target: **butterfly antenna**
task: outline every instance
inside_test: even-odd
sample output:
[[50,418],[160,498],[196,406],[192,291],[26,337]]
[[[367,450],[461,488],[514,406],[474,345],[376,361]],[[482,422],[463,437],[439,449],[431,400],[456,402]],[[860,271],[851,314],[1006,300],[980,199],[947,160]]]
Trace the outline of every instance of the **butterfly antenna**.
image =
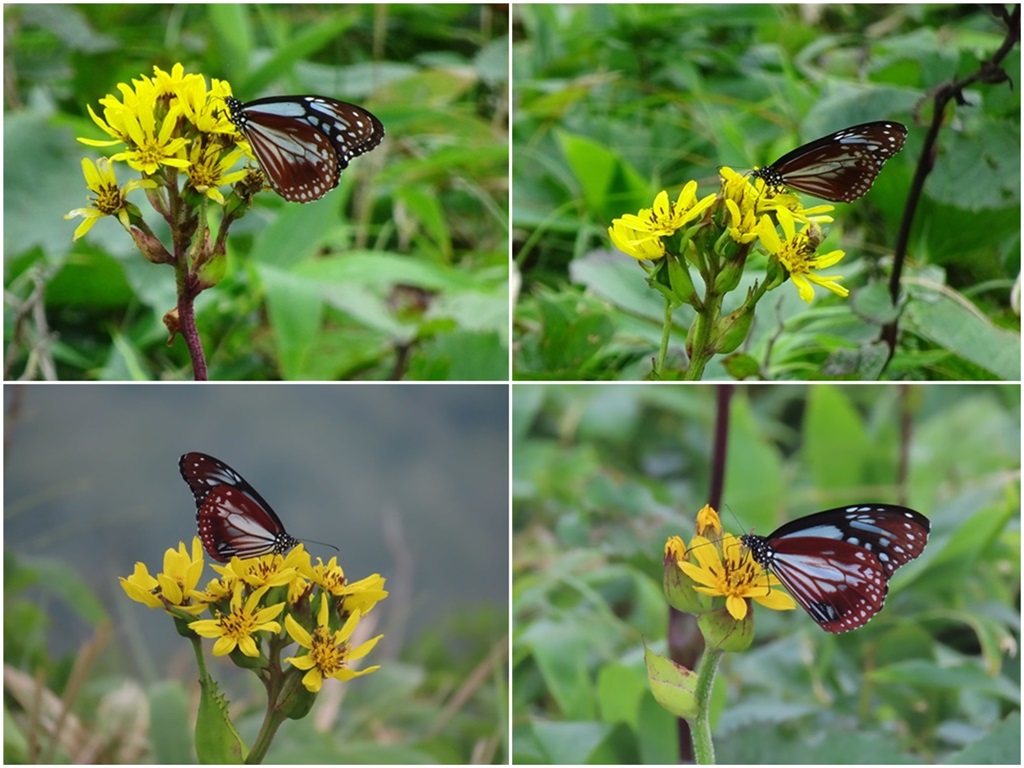
[[725,503],[724,508],[727,509],[737,524],[737,525],[740,530],[744,529],[742,523],[729,505]]
[[295,539],[298,541],[305,543],[311,543],[330,548],[337,552],[340,552],[339,548],[334,545],[314,540],[302,539]]

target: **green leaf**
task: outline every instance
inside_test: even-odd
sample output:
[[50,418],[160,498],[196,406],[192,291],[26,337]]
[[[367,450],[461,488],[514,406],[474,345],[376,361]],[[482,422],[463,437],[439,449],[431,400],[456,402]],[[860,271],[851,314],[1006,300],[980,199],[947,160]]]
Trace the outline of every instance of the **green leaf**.
[[591,639],[586,629],[580,626],[543,621],[534,624],[520,637],[525,649],[532,650],[534,659],[550,693],[558,704],[560,710],[568,719],[583,720],[593,719],[596,714],[596,703],[593,694],[593,687],[587,665],[587,659],[592,647]]
[[592,722],[575,722],[565,723],[536,721],[533,728],[535,737],[546,757],[545,762],[552,764],[573,764],[600,763],[596,756],[600,751],[603,744],[612,732],[613,726],[607,724]]
[[619,663],[612,663],[601,668],[598,675],[597,690],[598,705],[602,721],[611,723],[623,722],[635,730],[639,725],[639,709],[641,702],[647,697],[647,689],[643,678],[635,668]]
[[1019,333],[996,327],[983,315],[961,297],[934,292],[909,303],[903,316],[903,330],[915,333],[992,373],[996,378],[1007,381],[1018,381],[1021,377],[1021,350]]
[[786,496],[781,457],[778,450],[756,422],[748,398],[738,392],[732,399],[727,462],[727,466],[737,469],[727,473],[723,500],[740,514],[745,525],[769,525],[774,522],[774,515],[781,507]]
[[582,371],[600,351],[613,332],[612,323],[605,316],[592,314],[574,315],[571,307],[545,301],[540,304],[543,320],[543,335],[538,346],[546,370],[556,372]]
[[658,703],[676,717],[687,719],[695,717],[699,710],[700,704],[696,697],[697,676],[695,672],[680,665],[668,658],[652,652],[645,642],[644,652],[649,688]]
[[618,155],[610,151],[602,144],[592,139],[557,129],[555,135],[563,153],[579,184],[580,190],[590,209],[603,212],[608,221],[622,213],[635,211],[620,211],[615,201],[625,193],[628,198],[649,195],[650,184],[632,168],[620,160]]
[[866,464],[877,447],[873,445],[867,434],[861,417],[844,391],[838,387],[810,387],[808,394],[808,401],[803,427],[803,438],[802,445],[805,463],[812,473],[814,483],[817,487],[830,489],[834,488],[855,487],[863,481]]
[[205,673],[200,680],[201,693],[195,729],[195,739],[197,756],[201,764],[242,764],[249,751],[234,726],[227,711],[228,707],[225,697],[220,693],[216,682]]
[[944,760],[944,764],[959,765],[1021,765],[1020,737],[1021,731],[1020,712],[1016,711],[1009,714],[990,731],[961,751],[948,756]]
[[290,379],[303,378],[307,356],[311,353],[323,315],[323,305],[320,287],[311,281],[268,265],[262,265],[258,270],[267,298],[268,314],[278,360],[283,376]]

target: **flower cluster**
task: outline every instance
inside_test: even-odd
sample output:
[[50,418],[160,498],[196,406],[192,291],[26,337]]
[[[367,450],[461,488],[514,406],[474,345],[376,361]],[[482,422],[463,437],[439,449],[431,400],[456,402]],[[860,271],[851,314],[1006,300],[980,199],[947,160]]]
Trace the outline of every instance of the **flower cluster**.
[[718,513],[706,504],[697,515],[696,532],[688,547],[679,536],[672,536],[666,541],[663,564],[663,589],[667,602],[678,611],[697,616],[696,625],[704,641],[696,643],[702,650],[695,666],[691,669],[649,648],[644,648],[649,688],[657,702],[675,716],[686,719],[704,745],[705,754],[711,754],[710,732],[700,724],[706,725],[717,666],[724,652],[743,652],[753,642],[753,615],[750,599],[771,610],[792,610],[796,604],[790,596],[778,590],[779,581],[756,563],[738,538],[723,531]]
[[[670,537],[666,543],[664,562],[664,589],[668,602],[680,611],[697,614],[699,624],[709,645],[727,650],[743,650],[735,645],[737,640],[747,643],[752,633],[745,630],[736,633],[740,624],[753,622],[749,604],[750,599],[771,610],[793,610],[796,605],[792,597],[777,589],[781,582],[753,559],[749,550],[731,533],[723,532],[717,512],[706,504],[697,517],[697,532],[687,548],[679,536]],[[724,605],[715,603],[712,598],[724,598]]]
[[[816,253],[824,238],[820,225],[832,221],[828,204],[805,209],[797,196],[766,187],[762,178],[751,179],[723,166],[720,192],[697,199],[697,182],[687,182],[673,204],[665,190],[657,194],[653,206],[615,219],[607,233],[617,249],[637,260],[646,271],[649,285],[664,296],[666,304],[662,346],[653,374],[660,378],[671,327],[671,310],[683,304],[691,305],[696,314],[685,344],[689,363],[685,378],[699,379],[708,361],[715,355],[734,353],[745,340],[752,325],[756,305],[766,293],[791,280],[804,302],[813,300],[815,284],[845,298],[850,292],[840,284],[841,276],[819,273],[839,262],[846,254],[838,249],[822,254]],[[726,295],[739,287],[750,255],[756,249],[767,255],[763,275],[750,287],[729,314],[722,313]]]
[[[162,608],[175,618],[182,633],[217,639],[212,650],[215,656],[230,655],[237,665],[268,672],[278,665],[273,652],[294,641],[303,652],[282,660],[303,674],[302,684],[309,692],[318,692],[325,678],[345,680],[374,672],[378,665],[356,671],[351,664],[367,655],[380,639],[380,635],[353,647],[351,640],[361,620],[386,596],[383,578],[377,574],[349,583],[335,558],[314,565],[301,543],[285,556],[278,554],[243,560],[234,557],[226,566],[213,565],[218,577],[199,587],[204,565],[202,544],[194,537],[190,553],[183,543],[165,553],[163,571],[152,576],[143,563],[136,563],[133,575],[119,580],[128,597],[152,608]],[[213,617],[205,619],[195,618],[207,612]]]
[[[231,185],[246,178],[249,171],[230,171],[243,156],[253,157],[247,143],[240,139],[224,108],[224,98],[231,95],[231,88],[225,81],[213,79],[208,89],[204,76],[186,73],[179,62],[169,73],[155,66],[153,76],[140,75],[129,84],[119,83],[120,98],[110,93],[98,101],[103,106],[102,117],[88,105],[88,111],[96,125],[111,138],[104,140],[78,138],[79,142],[91,147],[117,147],[119,152],[97,161],[83,159],[83,169],[87,185],[94,195],[92,206],[71,211],[64,218],[83,217],[83,221],[75,231],[74,239],[80,239],[102,216],[116,216],[147,256],[156,261],[144,246],[143,235],[151,235],[137,210],[126,201],[128,193],[141,188],[146,190],[151,203],[173,226],[185,212],[179,204],[179,195],[201,195],[224,206],[227,202],[219,187]],[[112,164],[122,162],[143,176],[119,188]],[[178,188],[178,173],[185,175],[183,189]],[[132,232],[132,225],[142,228],[142,232]]]
[[[678,255],[689,258],[705,277],[713,277],[718,273],[705,274],[714,256],[730,261],[747,258],[748,252],[735,247],[756,243],[782,266],[799,290],[800,298],[809,303],[813,298],[813,283],[844,297],[848,295],[848,290],[840,285],[841,276],[819,276],[817,272],[837,264],[846,254],[840,250],[821,255],[815,253],[823,238],[819,224],[833,221],[827,214],[835,207],[826,205],[804,208],[797,196],[786,193],[776,194],[757,177],[752,184],[749,178],[723,166],[720,170],[722,184],[720,192],[696,199],[696,181],[687,182],[674,205],[669,203],[668,192],[662,191],[656,197],[653,207],[615,219],[608,231],[613,244],[622,252],[638,260],[656,261],[671,254],[664,240],[682,234]],[[701,237],[701,242],[714,242],[713,252],[688,254],[685,247],[694,243],[695,236],[706,228],[713,230]],[[765,282],[774,282],[773,271],[769,266]],[[800,222],[804,227],[797,233],[795,224]],[[680,296],[684,302],[691,303],[690,298]],[[721,235],[725,232],[733,247]]]

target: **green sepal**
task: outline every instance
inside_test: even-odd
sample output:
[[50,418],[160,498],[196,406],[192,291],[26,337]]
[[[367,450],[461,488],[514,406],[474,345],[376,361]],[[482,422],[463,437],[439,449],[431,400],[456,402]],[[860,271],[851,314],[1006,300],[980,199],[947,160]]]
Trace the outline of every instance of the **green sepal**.
[[744,651],[751,645],[754,634],[753,612],[748,602],[748,610],[745,618],[741,620],[735,619],[725,607],[698,616],[698,627],[705,639],[707,648],[723,651],[735,652]]
[[727,354],[733,352],[745,341],[750,329],[755,315],[753,306],[749,307],[745,305],[726,316],[720,320],[716,329],[714,347],[716,354]]
[[[280,709],[283,715],[291,719],[300,719],[308,714],[316,700],[317,694],[309,691],[303,685],[299,684],[280,701]],[[289,675],[304,676],[305,672],[295,669],[288,673]]]
[[262,644],[258,638],[256,638],[257,647],[260,648],[260,654],[254,657],[246,655],[237,645],[230,653],[229,656],[235,665],[244,669],[260,670],[265,668],[268,662],[262,652]]
[[186,618],[179,616],[174,616],[173,620],[175,628],[179,635],[186,638],[195,639],[196,633],[187,625],[197,620],[195,617],[191,617]]
[[227,266],[226,252],[219,253],[213,253],[204,263],[199,266],[198,275],[200,281],[204,287],[212,287],[218,284],[226,274]]
[[669,555],[664,558],[663,577],[663,591],[669,605],[682,613],[699,614],[709,610],[711,603],[711,597],[694,590],[695,582],[683,572],[674,558]]
[[726,261],[718,273],[715,278],[714,285],[716,292],[720,294],[725,294],[735,289],[739,284],[742,278],[744,271],[744,260],[736,260],[734,261]]
[[665,297],[671,307],[678,306],[680,302],[672,287],[670,278],[668,262],[674,260],[672,256],[667,256],[659,260],[648,272],[647,283]]
[[766,273],[764,291],[772,290],[783,284],[789,277],[787,270],[782,266],[777,257],[773,255],[769,259],[766,269]]
[[667,255],[667,269],[669,284],[676,301],[692,305],[697,305],[697,293],[695,289],[687,266],[684,262],[672,255]]

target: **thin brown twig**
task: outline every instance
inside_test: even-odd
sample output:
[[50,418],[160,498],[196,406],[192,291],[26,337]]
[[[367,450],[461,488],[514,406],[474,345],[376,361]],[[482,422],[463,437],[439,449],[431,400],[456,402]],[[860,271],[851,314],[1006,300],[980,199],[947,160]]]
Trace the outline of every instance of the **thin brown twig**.
[[[900,297],[901,276],[913,223],[927,177],[933,169],[938,152],[938,144],[940,131],[946,119],[946,109],[952,101],[959,106],[968,106],[964,91],[976,83],[994,84],[1013,81],[1001,66],[1005,59],[1019,43],[1021,30],[1020,23],[1020,6],[1016,4],[1008,14],[1003,6],[996,6],[994,12],[1006,24],[1006,35],[1001,46],[991,57],[981,62],[976,71],[966,77],[945,83],[934,89],[932,119],[915,172],[903,214],[895,248],[893,268],[890,278],[890,295],[893,305],[897,305]],[[888,348],[888,356],[882,371],[887,367],[895,352],[898,335],[898,316],[882,327],[879,338]]]

